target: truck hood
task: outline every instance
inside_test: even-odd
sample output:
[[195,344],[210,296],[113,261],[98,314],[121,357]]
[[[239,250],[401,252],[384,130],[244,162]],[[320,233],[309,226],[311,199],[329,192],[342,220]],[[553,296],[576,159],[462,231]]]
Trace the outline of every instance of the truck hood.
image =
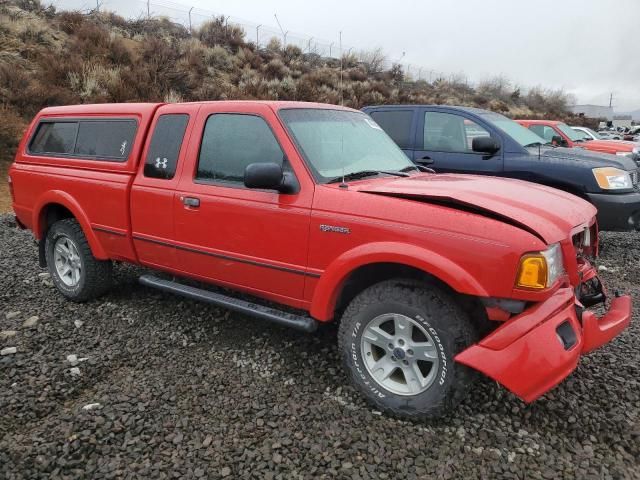
[[638,145],[635,143],[630,141],[618,140],[593,140],[578,144],[581,147],[595,149],[602,151],[610,151],[614,152],[619,151],[626,151],[630,152]]
[[[609,166],[619,168],[628,171],[636,170],[638,167],[632,158],[623,156],[618,156],[606,153],[591,151],[581,148],[547,147],[543,145],[540,149],[541,157],[557,161],[562,160],[578,162],[582,163],[585,167],[592,168]],[[527,149],[531,155],[538,155],[538,147],[531,147]]]
[[574,227],[591,222],[597,210],[589,203],[573,195],[551,188],[523,181],[483,176],[443,174],[420,174],[404,178],[378,178],[374,180],[353,183],[350,187],[364,193],[390,196],[440,205],[463,210],[507,222],[530,232],[549,244],[566,239]]

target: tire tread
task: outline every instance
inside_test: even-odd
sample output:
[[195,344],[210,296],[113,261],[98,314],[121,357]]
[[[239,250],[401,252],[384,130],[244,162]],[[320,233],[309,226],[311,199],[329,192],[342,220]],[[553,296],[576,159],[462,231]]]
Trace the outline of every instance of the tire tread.
[[74,240],[78,247],[79,253],[82,257],[83,266],[86,277],[83,287],[76,295],[71,295],[64,291],[60,290],[62,294],[71,300],[80,303],[95,299],[106,293],[110,288],[112,284],[112,263],[108,260],[99,260],[94,257],[87,239],[79,223],[73,218],[67,218],[54,223],[47,232],[46,243],[50,242],[55,231],[61,231]]
[[[359,384],[359,379],[347,363],[349,339],[351,332],[352,321],[357,313],[370,306],[380,303],[397,302],[423,311],[425,306],[436,305],[440,308],[450,309],[448,333],[453,334],[457,353],[477,340],[478,332],[462,308],[455,301],[452,295],[437,286],[426,285],[413,280],[394,279],[375,284],[357,295],[346,309],[342,317],[338,335],[339,348],[343,355],[343,363],[352,383]],[[449,391],[439,403],[428,405],[421,409],[408,410],[393,408],[372,395],[365,395],[368,401],[378,409],[399,418],[419,419],[440,417],[460,403],[477,377],[477,372],[457,363],[455,377]]]

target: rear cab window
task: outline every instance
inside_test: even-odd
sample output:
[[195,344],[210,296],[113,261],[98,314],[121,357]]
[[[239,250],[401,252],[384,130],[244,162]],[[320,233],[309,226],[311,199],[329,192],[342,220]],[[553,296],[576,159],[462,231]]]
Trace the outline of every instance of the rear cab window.
[[177,113],[173,114],[164,114],[160,115],[154,129],[149,146],[144,165],[144,176],[146,177],[167,180],[173,179],[175,175],[179,157],[185,134],[189,121],[189,115],[185,113]]
[[127,118],[80,119],[42,119],[38,125],[28,147],[28,153],[35,155],[118,162],[127,162],[136,134],[138,124],[136,120]]
[[394,141],[401,149],[412,149],[413,145],[412,136],[413,110],[383,110],[371,112],[370,115],[373,119]]

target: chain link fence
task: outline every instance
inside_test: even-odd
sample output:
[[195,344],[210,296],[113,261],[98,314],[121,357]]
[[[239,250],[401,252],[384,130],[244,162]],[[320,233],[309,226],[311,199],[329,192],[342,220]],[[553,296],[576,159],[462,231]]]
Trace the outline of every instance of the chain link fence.
[[[244,19],[165,0],[43,0],[44,5],[51,5],[61,10],[75,10],[83,12],[98,11],[110,11],[128,19],[138,19],[163,17],[192,31],[196,29],[204,23],[215,18],[222,18],[227,26],[241,28],[244,32],[246,41],[254,43],[259,48],[265,47],[273,39],[277,39],[283,46],[292,45],[296,46],[306,53],[316,54],[322,57],[339,59],[341,55],[355,55],[358,59],[366,54],[364,49],[342,44],[341,50],[339,40],[328,40],[283,29],[273,25],[260,24]],[[386,59],[384,68],[389,68],[393,65],[398,65],[407,79],[422,80],[432,83],[439,80],[469,84],[468,79],[460,74],[448,74],[421,66],[403,62],[404,54],[401,59]]]

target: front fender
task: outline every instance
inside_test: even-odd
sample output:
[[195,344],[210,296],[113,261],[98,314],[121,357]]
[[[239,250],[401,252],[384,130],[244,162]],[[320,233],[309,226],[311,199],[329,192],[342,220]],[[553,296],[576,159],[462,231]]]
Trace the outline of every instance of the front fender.
[[32,216],[33,233],[38,240],[43,240],[44,226],[45,219],[43,213],[48,205],[54,204],[58,204],[68,209],[73,215],[80,225],[87,240],[94,256],[99,259],[105,260],[109,258],[106,252],[94,233],[89,220],[86,214],[78,202],[70,195],[64,191],[56,190],[49,190],[39,197],[33,210]]
[[344,253],[334,260],[323,273],[316,286],[312,299],[310,312],[312,317],[322,321],[332,320],[339,293],[350,273],[365,265],[381,263],[394,263],[412,267],[434,276],[448,285],[457,292],[477,296],[488,296],[486,291],[469,272],[449,259],[428,249],[409,244],[394,242],[377,242],[359,246]]

